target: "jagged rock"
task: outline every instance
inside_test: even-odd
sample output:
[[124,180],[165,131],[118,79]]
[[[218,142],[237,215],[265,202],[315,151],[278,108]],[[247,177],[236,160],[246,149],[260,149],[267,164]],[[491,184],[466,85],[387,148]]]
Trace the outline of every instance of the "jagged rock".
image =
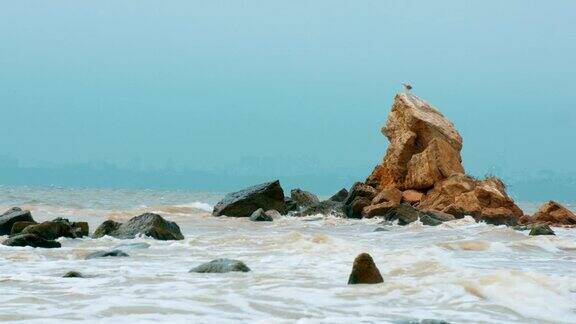
[[528,223],[538,223],[547,224],[555,226],[572,225],[576,225],[576,214],[554,201],[548,201],[539,207],[538,211],[530,218],[528,218]]
[[0,215],[0,235],[6,235],[10,234],[13,225],[17,222],[24,221],[31,222],[35,222],[32,217],[31,213],[27,210],[23,210],[18,207],[14,207]]
[[412,204],[416,204],[420,202],[423,198],[424,194],[418,191],[409,189],[402,192],[402,201]]
[[121,250],[115,249],[116,250],[102,251],[97,251],[89,254],[84,258],[87,259],[101,258],[108,257],[129,257],[129,255]]
[[286,210],[287,212],[291,212],[298,211],[299,209],[299,207],[297,203],[289,197],[285,197],[285,202]]
[[255,211],[261,207],[265,210],[274,209],[278,211],[283,215],[287,213],[284,197],[284,193],[279,181],[276,180],[247,188],[237,192],[227,194],[214,208],[213,215],[218,216],[224,215],[234,217],[249,217]]
[[19,221],[14,223],[10,232],[10,236],[13,236],[19,234],[28,226],[37,224],[36,222],[24,221]]
[[331,200],[326,200],[313,205],[306,208],[300,212],[297,213],[296,216],[306,216],[322,214],[322,215],[326,215],[343,216],[344,212],[343,207],[344,207],[343,203]]
[[363,209],[371,204],[371,201],[375,198],[379,191],[370,186],[360,182],[356,182],[353,186],[344,202],[344,212],[348,218],[362,218],[363,214]]
[[80,272],[74,271],[70,271],[63,275],[63,278],[84,278],[84,277]]
[[342,189],[329,198],[330,201],[340,202],[344,202],[349,193],[347,189],[344,188]]
[[8,246],[21,247],[28,246],[36,248],[61,248],[61,243],[51,240],[47,240],[37,235],[31,234],[19,234],[9,238],[1,244]]
[[545,224],[536,224],[534,225],[533,225],[530,231],[529,235],[533,236],[544,235],[555,235],[554,231],[551,229],[549,225]]
[[292,189],[290,194],[293,201],[295,201],[299,206],[303,207],[307,207],[316,204],[320,202],[317,196],[307,191],[302,190],[298,188],[296,189]]
[[424,189],[431,186],[436,182],[454,173],[464,173],[461,164],[460,152],[462,148],[462,138],[451,122],[432,106],[412,94],[401,93],[396,96],[385,126],[381,131],[390,142],[382,164],[377,167],[367,181],[381,189],[392,185],[400,189]]
[[107,220],[97,228],[93,235],[93,238],[99,238],[107,235],[122,239],[132,239],[139,235],[147,236],[159,240],[180,240],[184,239],[179,227],[175,222],[168,221],[159,215],[151,213],[146,213],[131,219],[125,223],[119,223],[111,220]]
[[262,221],[273,221],[273,218],[265,213],[263,209],[261,208],[257,210],[250,216],[250,220],[253,221],[257,222]]
[[371,256],[367,253],[362,253],[356,257],[354,261],[352,270],[349,279],[348,284],[373,284],[382,283],[383,279],[381,275],[379,270],[375,264]]
[[241,261],[228,259],[217,259],[198,266],[190,270],[189,272],[204,273],[216,273],[239,272],[248,272],[252,270],[249,267]]

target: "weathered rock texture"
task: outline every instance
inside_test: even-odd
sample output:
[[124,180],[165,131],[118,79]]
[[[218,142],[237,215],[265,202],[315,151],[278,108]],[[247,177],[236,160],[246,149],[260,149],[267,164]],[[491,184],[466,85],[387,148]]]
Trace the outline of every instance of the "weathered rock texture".
[[217,259],[211,261],[207,263],[202,264],[190,270],[189,272],[204,273],[216,273],[239,272],[250,272],[251,270],[244,262],[236,260],[228,259]]
[[275,209],[282,214],[287,213],[284,193],[279,181],[277,180],[271,182],[265,183],[247,188],[240,191],[227,194],[214,208],[213,213],[214,216],[249,217],[251,216],[253,212],[261,208],[265,210]]
[[554,226],[572,226],[576,225],[576,214],[554,201],[549,201],[540,206],[538,210],[532,217],[528,217],[524,218],[522,223],[543,224],[548,224]]
[[488,223],[515,225],[523,214],[506,192],[505,186],[499,179],[492,177],[482,180],[478,180],[466,175],[461,161],[462,138],[452,123],[433,107],[419,98],[411,94],[402,93],[396,96],[387,121],[382,131],[390,142],[382,163],[378,165],[364,183],[358,183],[354,185],[345,201],[346,216],[355,218],[382,216],[399,207],[400,202],[408,203],[418,209],[440,212],[458,217],[471,215],[478,221],[484,221]]
[[35,222],[32,217],[31,213],[27,210],[23,210],[18,207],[14,207],[4,213],[0,217],[0,235],[5,235],[10,234],[12,227],[14,223],[22,221],[31,222]]
[[119,223],[111,220],[107,220],[99,226],[93,234],[93,238],[99,238],[107,235],[122,239],[132,239],[139,235],[148,236],[158,240],[183,240],[184,238],[178,225],[174,222],[166,220],[159,215],[151,213],[145,213],[145,214],[135,217],[124,223]]
[[356,257],[354,261],[352,270],[349,279],[348,284],[373,284],[382,283],[383,279],[379,270],[375,264],[371,256],[367,253],[362,253]]

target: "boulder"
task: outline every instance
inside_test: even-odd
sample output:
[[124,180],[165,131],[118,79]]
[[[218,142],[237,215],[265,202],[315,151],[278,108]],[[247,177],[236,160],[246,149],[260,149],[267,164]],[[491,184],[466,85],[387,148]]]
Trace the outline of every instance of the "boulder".
[[342,189],[329,198],[330,201],[340,202],[344,202],[349,193],[347,189],[345,188]]
[[390,208],[387,213],[383,214],[385,220],[390,221],[398,220],[398,225],[406,225],[413,222],[420,220],[423,225],[436,226],[446,221],[450,221],[455,219],[455,217],[449,214],[441,212],[428,210],[420,210],[415,208],[409,204],[405,203],[401,203],[398,207]]
[[310,206],[316,204],[320,202],[317,196],[307,191],[297,188],[298,189],[293,189],[290,194],[293,201],[295,201],[299,206],[304,207]]
[[322,201],[306,208],[300,212],[296,213],[296,216],[308,216],[321,214],[324,215],[344,216],[344,211],[343,209],[344,205],[343,203],[331,200],[325,200],[327,201]]
[[544,235],[555,235],[554,231],[551,229],[549,225],[545,224],[536,224],[534,225],[533,225],[529,233],[529,235],[533,236]]
[[261,208],[257,210],[250,216],[250,220],[253,221],[257,222],[262,221],[273,221],[273,218],[265,213],[263,209]]
[[41,237],[47,240],[53,240],[57,239],[61,237],[73,238],[77,237],[72,233],[72,228],[69,222],[65,221],[58,220],[56,221],[49,221],[43,222],[39,224],[33,225],[28,226],[22,230],[21,234],[33,234]]
[[147,236],[159,240],[183,240],[184,238],[178,225],[174,222],[168,221],[158,214],[150,213],[146,213],[131,219],[125,223],[119,223],[111,220],[107,220],[97,228],[93,235],[93,238],[99,238],[107,235],[122,239],[132,239],[139,235]]
[[0,215],[0,235],[9,235],[15,222],[23,221],[30,222],[35,222],[32,217],[31,213],[27,210],[23,210],[18,207],[14,207]]
[[84,278],[84,277],[80,272],[74,271],[70,271],[68,272],[61,277],[65,278]]
[[198,266],[190,270],[189,272],[204,273],[216,273],[239,272],[248,272],[252,270],[249,267],[241,261],[228,259],[217,259]]
[[84,258],[87,259],[101,258],[108,257],[129,257],[129,255],[121,250],[115,249],[116,250],[102,251],[97,251],[89,254]]
[[299,209],[299,207],[297,203],[289,197],[285,197],[285,202],[286,210],[287,212],[291,212],[298,211]]
[[19,234],[9,238],[1,244],[8,246],[21,247],[28,246],[36,248],[61,248],[61,243],[51,240],[47,240],[37,235],[31,234]]
[[380,189],[391,186],[401,189],[425,189],[432,186],[436,182],[454,173],[463,173],[463,168],[461,164],[460,152],[462,148],[462,139],[452,123],[447,119],[435,108],[412,94],[403,93],[396,95],[387,120],[382,132],[390,141],[382,164],[377,166],[366,182]]
[[378,194],[378,190],[366,184],[360,182],[356,182],[352,187],[347,197],[344,201],[344,208],[345,215],[349,218],[362,218],[363,214],[363,210],[366,206],[370,205],[372,201],[376,196]]
[[375,264],[371,256],[367,253],[362,253],[356,257],[354,261],[352,270],[349,279],[348,284],[373,284],[382,283],[383,279],[381,275],[379,270]]
[[554,201],[548,201],[539,207],[538,211],[530,218],[529,217],[528,222],[532,223],[536,223],[547,224],[555,226],[576,225],[576,215],[571,211],[560,204]]
[[247,188],[237,192],[227,194],[214,208],[213,215],[215,216],[248,217],[255,211],[260,208],[265,210],[274,209],[283,214],[287,213],[284,197],[284,193],[279,181],[276,180]]
[[412,204],[416,204],[420,202],[422,199],[424,195],[423,193],[415,190],[410,189],[402,192],[402,201]]
[[10,232],[10,236],[13,236],[19,234],[28,226],[37,224],[36,222],[24,221],[19,221],[14,223]]

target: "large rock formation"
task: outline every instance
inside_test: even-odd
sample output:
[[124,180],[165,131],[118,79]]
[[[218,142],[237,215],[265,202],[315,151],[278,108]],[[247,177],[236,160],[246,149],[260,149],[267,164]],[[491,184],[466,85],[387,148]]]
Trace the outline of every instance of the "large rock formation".
[[396,96],[387,121],[382,131],[390,142],[382,164],[378,165],[364,183],[358,183],[353,186],[345,202],[345,209],[348,217],[365,217],[384,216],[397,209],[402,201],[408,203],[419,209],[447,213],[459,218],[469,214],[479,221],[484,221],[488,223],[514,225],[523,214],[506,192],[504,184],[498,179],[493,177],[482,180],[478,180],[466,175],[461,161],[462,138],[452,123],[436,109],[412,94],[403,93]]
[[276,210],[284,215],[287,211],[285,200],[284,193],[279,181],[274,181],[253,186],[240,191],[227,194],[214,208],[213,213],[214,216],[249,217],[257,210],[261,208],[266,211],[272,209]]
[[539,224],[548,224],[554,226],[572,226],[576,225],[576,214],[554,201],[549,201],[540,206],[540,207],[536,213],[531,217],[523,217],[521,223],[528,224],[528,223]]

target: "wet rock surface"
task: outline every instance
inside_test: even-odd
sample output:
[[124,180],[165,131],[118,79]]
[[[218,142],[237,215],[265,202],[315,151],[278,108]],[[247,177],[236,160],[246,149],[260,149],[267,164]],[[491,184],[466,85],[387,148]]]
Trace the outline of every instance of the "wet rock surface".
[[9,238],[2,243],[3,245],[17,247],[23,247],[28,246],[36,248],[60,248],[61,244],[58,242],[52,240],[48,240],[36,235],[32,234],[19,234]]
[[298,188],[296,189],[291,190],[290,195],[291,199],[297,203],[299,207],[307,207],[316,204],[320,202],[317,196],[310,192]]
[[129,255],[123,251],[118,249],[113,249],[115,250],[101,251],[97,251],[89,254],[84,258],[87,259],[103,258],[110,257],[129,257]]
[[74,271],[70,271],[68,272],[61,277],[65,278],[86,278],[80,272]]
[[159,240],[182,240],[184,238],[178,225],[174,222],[168,221],[158,214],[146,213],[139,216],[135,217],[124,223],[121,223],[110,220],[106,221],[97,228],[93,235],[93,238],[99,238],[107,235],[122,239],[132,239],[139,235],[147,236]]
[[349,193],[347,189],[345,188],[343,188],[333,195],[327,200],[329,200],[337,202],[344,202]]
[[222,258],[224,259],[218,259],[205,263],[194,268],[188,272],[203,273],[216,273],[239,272],[248,272],[252,270],[249,267],[241,261],[237,260],[228,259]]
[[555,232],[551,229],[549,225],[545,224],[536,224],[532,226],[530,230],[529,235],[533,236],[544,235],[555,235]]
[[349,277],[348,284],[375,284],[384,282],[379,270],[375,264],[371,256],[367,253],[362,253],[355,258],[350,276]]
[[567,225],[570,226],[576,225],[576,215],[571,211],[557,202],[553,201],[548,201],[539,207],[538,211],[531,217],[527,218],[526,223],[537,224],[547,224],[555,226],[563,226]]
[[265,213],[265,211],[261,208],[257,210],[250,216],[250,220],[253,221],[257,222],[266,221],[273,221],[273,218]]
[[214,208],[213,213],[214,216],[246,217],[250,217],[254,211],[260,208],[267,210],[274,209],[278,211],[283,215],[287,213],[285,201],[284,192],[278,180],[269,182],[249,187],[239,191],[227,194]]
[[35,222],[29,210],[23,210],[18,207],[14,207],[0,215],[0,235],[7,235],[11,233],[12,227],[16,222],[21,222],[23,221],[28,222]]

